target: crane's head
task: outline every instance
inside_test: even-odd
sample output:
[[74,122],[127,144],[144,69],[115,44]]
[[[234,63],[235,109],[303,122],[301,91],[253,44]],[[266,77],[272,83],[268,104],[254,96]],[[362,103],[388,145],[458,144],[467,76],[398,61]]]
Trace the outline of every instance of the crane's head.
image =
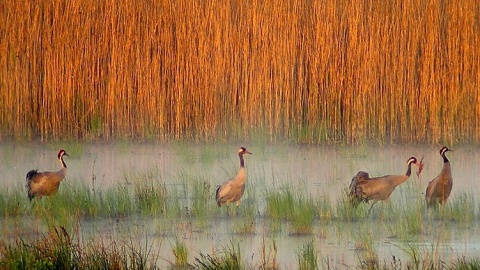
[[239,155],[248,154],[252,155],[252,153],[248,151],[245,147],[240,147],[239,150]]
[[407,165],[410,166],[412,164],[416,164],[418,167],[417,159],[414,157],[410,157],[407,161]]
[[442,156],[448,151],[452,151],[452,152],[454,151],[450,149],[445,146],[441,148],[440,151],[440,155],[442,155]]
[[58,158],[60,159],[65,155],[69,157],[70,157],[65,150],[61,149],[58,154]]

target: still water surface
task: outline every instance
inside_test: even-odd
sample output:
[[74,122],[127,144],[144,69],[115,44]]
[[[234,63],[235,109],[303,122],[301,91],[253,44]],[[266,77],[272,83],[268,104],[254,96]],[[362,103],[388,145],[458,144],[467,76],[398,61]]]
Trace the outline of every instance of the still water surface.
[[[124,182],[126,173],[133,171],[142,172],[154,170],[169,189],[183,182],[178,178],[182,171],[206,179],[212,186],[212,200],[214,200],[214,187],[236,174],[238,167],[238,146],[245,146],[254,155],[245,157],[249,188],[246,192],[255,192],[255,197],[246,193],[244,199],[255,198],[259,213],[255,220],[254,233],[245,235],[235,234],[236,219],[228,215],[199,230],[191,221],[163,220],[159,217],[145,218],[128,217],[112,220],[105,219],[80,221],[80,232],[86,237],[103,237],[115,239],[130,238],[152,247],[160,256],[159,265],[164,268],[172,258],[172,246],[177,238],[188,246],[191,260],[200,253],[208,254],[229,246],[232,241],[238,242],[243,259],[254,266],[260,263],[262,245],[271,253],[275,244],[277,248],[276,261],[282,269],[296,268],[299,249],[304,245],[313,242],[322,264],[340,268],[359,265],[359,260],[363,259],[368,248],[362,247],[362,239],[373,239],[373,248],[380,261],[392,261],[392,256],[405,262],[410,260],[408,253],[409,248],[420,250],[422,254],[448,262],[463,256],[471,257],[480,255],[480,233],[476,222],[468,224],[429,224],[433,229],[407,243],[392,235],[393,227],[398,226],[382,219],[369,218],[349,224],[316,222],[312,235],[290,235],[285,229],[273,234],[269,232],[269,222],[264,219],[265,203],[263,196],[266,190],[270,191],[287,187],[294,187],[316,198],[322,198],[336,205],[344,190],[358,170],[368,171],[371,176],[406,173],[406,160],[412,156],[424,159],[425,167],[420,177],[415,176],[416,168],[408,182],[396,189],[391,197],[391,204],[397,205],[409,200],[417,200],[423,197],[427,183],[439,173],[443,164],[438,152],[442,145],[434,146],[314,146],[285,144],[267,145],[235,145],[145,144],[116,143],[112,144],[71,144],[25,145],[4,143],[0,150],[0,167],[3,174],[3,186],[8,188],[23,186],[26,172],[31,169],[56,170],[60,167],[56,157],[59,148],[63,148],[72,156],[64,158],[69,170],[67,178],[62,182],[60,189],[74,186],[75,181],[97,190],[107,189]],[[479,192],[476,183],[480,174],[480,150],[478,146],[457,146],[447,153],[453,167],[454,185],[450,201],[465,194],[477,198]],[[164,226],[176,226],[176,234],[162,233]],[[378,203],[375,207],[384,207],[383,203]]]

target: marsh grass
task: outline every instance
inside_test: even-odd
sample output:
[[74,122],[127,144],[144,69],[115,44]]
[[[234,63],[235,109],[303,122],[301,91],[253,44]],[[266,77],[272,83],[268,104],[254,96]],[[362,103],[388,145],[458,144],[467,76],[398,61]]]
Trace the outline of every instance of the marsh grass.
[[3,269],[156,269],[156,265],[158,257],[157,254],[153,253],[149,246],[141,247],[136,245],[132,242],[125,242],[119,243],[114,241],[107,244],[100,240],[82,244],[63,227],[52,227],[50,231],[46,234],[41,235],[36,239],[26,239],[18,237],[14,243],[0,247],[0,267]]
[[455,222],[459,222],[465,224],[470,224],[475,219],[476,211],[476,205],[473,196],[465,193],[461,193],[450,199],[445,206],[440,206],[436,208],[444,208],[446,209],[440,210],[440,214],[441,218]]
[[21,187],[15,187],[11,188],[6,188],[1,191],[0,200],[0,209],[2,216],[7,217],[13,217],[21,215],[26,211],[27,197],[26,192],[23,191]]
[[245,268],[241,260],[240,249],[238,245],[231,241],[231,246],[223,248],[224,249],[213,254],[206,254],[200,253],[199,257],[195,257],[195,262],[193,266],[196,269],[214,270],[218,269],[231,270],[239,270]]
[[157,216],[167,212],[167,207],[168,197],[166,185],[159,178],[158,168],[154,167],[141,172],[140,172],[133,168],[130,168],[124,171],[123,182],[126,187],[131,187],[133,200],[136,202],[136,208],[145,215]]
[[[145,218],[156,225],[155,232],[168,237],[180,231],[180,235],[189,237],[197,233],[208,235],[215,227],[217,221],[225,216],[224,208],[217,208],[214,198],[214,182],[209,176],[195,170],[185,168],[163,179],[155,166],[141,170],[126,166],[123,177],[111,188],[98,189],[94,192],[91,188],[77,183],[85,182],[78,179],[62,183],[58,195],[29,203],[22,187],[0,191],[8,194],[4,210],[12,216],[25,214],[43,221],[41,228],[62,225],[67,229],[74,226],[76,220],[82,218],[101,220],[107,219],[110,224],[120,222],[129,223],[139,215],[141,219]],[[296,238],[296,234],[314,233],[314,237],[319,237],[317,228],[322,228],[326,222],[330,222],[346,235],[357,229],[358,224],[376,222],[382,226],[392,226],[392,235],[401,241],[416,240],[432,235],[443,235],[442,241],[448,241],[449,235],[444,233],[441,229],[451,230],[456,225],[465,223],[455,212],[462,213],[462,207],[469,207],[465,210],[474,217],[465,219],[472,223],[478,219],[472,210],[475,206],[472,196],[453,196],[446,205],[438,209],[439,213],[427,218],[426,213],[418,210],[424,207],[423,202],[406,196],[411,190],[402,189],[393,201],[392,211],[381,202],[374,207],[373,217],[364,217],[369,205],[364,203],[354,210],[344,199],[337,198],[337,204],[333,205],[321,195],[311,195],[306,188],[288,186],[273,190],[269,190],[262,185],[265,181],[261,171],[258,175],[250,174],[246,192],[237,211],[236,219],[227,217],[227,227],[231,229],[233,237],[240,239],[245,234],[258,233],[260,223],[276,224],[288,232],[290,238]],[[366,268],[378,266],[367,255],[367,250],[372,249],[371,253],[376,254],[375,245],[379,239],[372,237],[372,247],[367,244],[369,239],[356,238],[360,263]],[[418,247],[419,264],[423,265],[424,254],[428,254],[428,261],[436,260],[434,246],[429,251]],[[264,232],[274,239],[285,235],[280,230]],[[230,251],[214,252],[210,257],[220,259]],[[269,263],[275,255],[264,255],[266,264],[275,267],[275,263]],[[324,231],[325,241],[336,241],[335,237]],[[265,254],[274,254],[275,250],[267,245]],[[231,171],[235,171],[238,165],[232,161]],[[106,255],[99,254],[99,261],[105,261]],[[293,254],[299,248],[293,245],[290,250]],[[288,152],[282,149],[279,154],[287,156]],[[444,226],[435,231],[433,227],[439,224]],[[31,207],[30,211],[26,211],[25,205]],[[243,269],[249,268],[242,261]],[[454,224],[438,222],[445,220]],[[23,198],[24,203],[15,203]],[[313,228],[310,232],[304,226]],[[197,226],[203,229],[195,232]],[[280,174],[276,180],[284,178]],[[298,227],[294,227],[294,222],[298,222]],[[367,242],[362,247],[359,242]],[[182,252],[179,245],[178,254]],[[430,223],[429,228],[423,226]],[[161,203],[166,203],[162,209]],[[301,215],[306,216],[305,221]]]
[[125,185],[121,185],[97,193],[97,197],[95,198],[97,213],[101,216],[113,217],[126,216],[134,211],[138,211],[138,209],[135,209],[133,202],[130,196],[130,192]]
[[396,238],[408,241],[416,239],[421,235],[425,233],[425,226],[426,218],[424,206],[421,201],[417,200],[413,200],[414,203],[406,203],[408,204],[399,203],[395,205],[388,205],[386,209],[383,210],[387,212],[382,215],[384,223],[389,231],[391,238]]
[[270,269],[272,270],[277,269],[277,246],[275,240],[272,240],[272,242],[271,246],[267,248],[267,245],[265,240],[265,236],[263,236],[261,246],[259,251],[261,260],[260,261],[259,269]]
[[288,222],[290,233],[295,234],[307,234],[312,233],[314,221],[315,221],[317,211],[316,204],[310,196],[302,193],[292,187],[286,187],[284,189],[266,194],[266,198],[267,206],[266,215],[274,221],[272,222],[284,221]]
[[189,265],[188,260],[189,252],[187,247],[184,243],[180,242],[178,238],[177,238],[172,248],[172,252],[174,256],[174,262],[173,267],[177,269],[186,269]]
[[274,221],[283,221],[289,224],[292,233],[304,233],[310,231],[315,221],[327,222],[336,221],[354,222],[366,218],[374,218],[389,222],[397,222],[402,221],[404,234],[422,234],[424,219],[429,218],[461,223],[467,225],[479,219],[478,205],[471,194],[461,193],[451,197],[445,205],[427,209],[422,196],[406,199],[399,195],[389,203],[379,202],[372,208],[371,217],[366,216],[370,204],[361,204],[355,207],[350,204],[345,190],[342,196],[337,197],[334,205],[322,196],[312,196],[304,190],[286,185],[282,188],[273,191],[260,187],[256,180],[263,181],[257,176],[252,176],[255,181],[247,182],[246,190],[239,207],[217,207],[214,197],[215,189],[209,176],[194,175],[182,169],[171,178],[182,180],[166,183],[155,166],[141,171],[134,169],[125,170],[123,179],[110,188],[93,189],[77,179],[62,184],[55,196],[33,199],[30,203],[26,197],[25,188],[21,184],[0,190],[0,214],[5,217],[19,216],[29,213],[41,215],[41,208],[58,214],[67,213],[88,217],[103,216],[107,217],[126,216],[130,214],[148,216],[193,217],[201,227],[206,226],[209,219],[227,214],[231,215],[235,212],[248,225],[255,221],[258,215]]
[[193,192],[191,200],[192,201],[191,205],[192,205],[193,214],[199,226],[206,226],[209,219],[212,215],[212,211],[209,210],[215,206],[215,204],[211,197],[211,191],[212,189],[210,183],[205,181],[195,181],[193,184]]
[[325,197],[321,197],[321,198],[315,201],[316,207],[316,216],[317,214],[319,220],[324,222],[328,222],[332,220],[334,218],[335,212],[331,202],[327,199]]
[[304,245],[297,251],[298,269],[303,270],[310,270],[319,269],[317,252],[312,241],[312,242],[309,243]]
[[[94,191],[88,186],[74,183],[83,182],[75,180],[61,185],[58,193],[54,196],[28,202],[24,188],[18,186],[0,191],[0,203],[3,217],[13,224],[25,215],[41,221],[42,227],[53,228],[60,226],[68,229],[74,228],[79,220],[99,217],[116,220],[123,217],[142,217],[154,218],[157,223],[157,232],[167,235],[176,235],[176,231],[170,226],[172,221],[184,230],[207,230],[215,225],[215,221],[225,216],[235,238],[258,233],[260,224],[263,220],[269,226],[268,233],[274,237],[284,230],[291,236],[316,233],[315,228],[319,228],[327,222],[337,227],[340,234],[346,234],[348,238],[353,238],[362,268],[383,268],[377,257],[372,230],[387,228],[390,237],[402,243],[427,238],[435,239],[429,247],[402,246],[412,260],[402,265],[439,266],[438,243],[442,241],[448,241],[453,226],[471,226],[479,219],[474,198],[468,194],[457,194],[449,199],[446,205],[427,210],[422,197],[408,198],[402,194],[390,204],[380,202],[375,206],[371,216],[366,216],[366,211],[370,205],[362,204],[355,208],[350,205],[345,197],[337,197],[335,206],[320,195],[315,198],[303,188],[287,186],[272,191],[249,182],[244,196],[235,216],[230,215],[232,209],[217,208],[214,198],[214,190],[208,176],[195,174],[186,170],[180,170],[171,178],[181,180],[166,184],[156,168],[152,167],[141,171],[127,168],[116,186],[108,189],[98,189]],[[213,267],[213,265],[235,265],[238,248],[229,247],[224,251],[209,255],[201,254],[193,267]],[[267,263],[275,260],[275,243],[270,251],[263,251],[265,263],[274,267],[276,263]],[[104,254],[96,254],[98,261],[107,261],[106,255],[109,251],[105,249]],[[172,252],[181,254],[181,242],[172,246]],[[366,228],[364,224],[373,224],[372,228]],[[325,230],[322,236],[330,237]],[[246,268],[244,263],[238,260],[239,264]],[[260,179],[261,177],[253,175],[253,179]],[[265,209],[261,209],[265,198]],[[406,193],[411,192],[407,187]],[[39,259],[38,264],[44,263]]]
[[343,189],[342,196],[339,196],[336,200],[336,207],[332,210],[335,214],[335,219],[342,221],[347,221],[349,222],[356,221],[362,218],[366,218],[367,210],[371,205],[363,203],[358,205],[354,205],[350,202],[347,189]]
[[350,229],[353,229],[352,233],[352,237],[354,242],[354,247],[357,252],[359,262],[362,267],[366,267],[368,269],[377,269],[379,265],[379,261],[376,254],[374,237],[373,236],[374,232],[380,228],[376,227],[381,225],[377,224],[369,224],[357,223]]
[[403,262],[393,257],[389,267],[387,262],[385,262],[385,269],[440,269],[444,269],[445,265],[439,258],[435,258],[432,254],[434,254],[430,251],[422,251],[420,247],[411,243],[407,241],[404,241],[399,243],[391,243],[398,248],[408,255],[409,260]]
[[236,222],[234,223],[233,232],[240,235],[252,235],[256,234],[256,227],[257,223],[256,218],[256,210],[255,205],[251,204],[245,204],[237,207],[231,204],[231,207],[236,207],[234,211],[238,212],[231,216]]
[[19,188],[2,191],[0,202],[4,216],[17,216],[29,213],[40,216],[53,217],[56,219],[66,219],[75,215],[82,217],[94,217],[98,216],[109,217],[124,216],[132,214],[138,215],[139,214],[152,216],[161,214],[167,211],[165,208],[167,203],[165,194],[166,190],[162,184],[155,186],[147,181],[136,185],[125,184],[116,186],[109,189],[99,190],[93,192],[90,188],[83,184],[61,185],[58,192],[54,196],[39,198],[35,198],[30,202],[26,197],[25,191]]
[[405,210],[395,223],[397,224],[397,230],[399,227],[399,232],[401,239],[407,239],[418,236],[424,233],[425,231],[424,219],[422,216],[422,210],[415,207],[413,208],[409,208]]
[[167,213],[167,204],[168,200],[167,191],[166,187],[164,183],[154,183],[144,182],[134,186],[134,197],[137,202],[139,207],[144,215],[157,216],[162,214]]
[[453,270],[469,270],[480,269],[480,259],[478,258],[472,258],[468,259],[464,257],[461,257],[456,260],[456,261],[452,263],[451,268]]

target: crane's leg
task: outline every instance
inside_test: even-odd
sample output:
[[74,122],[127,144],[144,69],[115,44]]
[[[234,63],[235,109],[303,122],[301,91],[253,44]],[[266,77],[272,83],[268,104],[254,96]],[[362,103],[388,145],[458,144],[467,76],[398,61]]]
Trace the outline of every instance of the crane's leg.
[[236,206],[233,206],[233,216],[234,218],[237,217],[237,211],[238,205],[234,205]]
[[368,217],[370,213],[372,208],[377,202],[378,201],[373,201],[367,213],[367,215]]
[[388,211],[393,212],[394,214],[395,210],[391,202],[390,198],[387,198],[384,200],[387,205],[388,209]]
[[228,217],[230,214],[230,204],[228,203],[224,205],[224,209],[226,209],[226,216]]

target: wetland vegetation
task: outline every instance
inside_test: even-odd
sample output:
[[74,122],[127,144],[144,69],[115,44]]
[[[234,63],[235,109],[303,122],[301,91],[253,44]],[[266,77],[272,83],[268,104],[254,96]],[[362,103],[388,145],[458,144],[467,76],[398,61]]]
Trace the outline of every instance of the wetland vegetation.
[[[218,207],[214,197],[216,185],[224,181],[212,179],[226,178],[238,169],[235,146],[176,146],[169,150],[177,154],[175,158],[164,152],[165,158],[183,161],[179,167],[149,161],[165,145],[145,145],[143,150],[137,145],[127,147],[120,145],[103,149],[101,145],[96,144],[91,146],[85,145],[70,153],[69,173],[55,196],[28,201],[22,178],[0,191],[2,234],[0,267],[10,268],[33,267],[48,269],[57,265],[80,267],[142,268],[247,269],[277,269],[302,268],[336,269],[341,265],[370,269],[440,269],[445,266],[460,269],[462,265],[475,265],[476,257],[472,254],[477,248],[475,241],[480,238],[479,232],[475,229],[480,221],[480,205],[466,183],[461,182],[467,172],[458,172],[456,189],[446,206],[427,210],[422,194],[426,183],[414,178],[408,181],[394,192],[391,203],[377,202],[369,216],[365,215],[369,205],[363,204],[355,208],[348,203],[345,191],[354,173],[342,173],[338,182],[319,178],[327,186],[308,178],[318,173],[314,170],[308,172],[302,168],[284,167],[300,157],[308,164],[311,158],[316,165],[324,158],[316,153],[328,154],[327,160],[340,160],[334,156],[351,157],[343,163],[374,162],[364,155],[354,155],[358,151],[372,152],[381,158],[370,168],[374,171],[386,171],[382,156],[395,152],[414,152],[416,147],[378,150],[370,146],[330,148],[322,147],[272,146],[273,152],[265,152],[260,148],[246,163],[248,179],[245,194],[238,209],[233,205]],[[102,157],[111,155],[104,150],[117,151],[116,158],[124,160],[118,167],[112,183],[101,179],[102,169],[111,172],[110,168],[95,167],[101,164],[100,158],[94,162],[95,169],[75,168],[79,155],[88,156],[90,152],[97,151]],[[439,169],[430,158],[439,158],[437,152],[426,156],[427,163],[422,174],[431,174]],[[466,152],[459,147],[453,158],[454,168],[462,168],[462,160],[471,157],[459,157],[458,153]],[[131,162],[132,148],[142,154],[142,158],[133,152],[136,162],[147,163],[143,168]],[[329,162],[317,170],[329,170],[334,173],[341,164],[331,167]],[[283,169],[283,174],[276,168],[266,169],[271,159]],[[398,170],[404,171],[404,157],[398,157]],[[224,158],[218,170],[215,156]],[[227,149],[233,149],[226,159],[223,152]],[[94,166],[89,162],[82,166]],[[14,147],[14,152],[23,153]]]

